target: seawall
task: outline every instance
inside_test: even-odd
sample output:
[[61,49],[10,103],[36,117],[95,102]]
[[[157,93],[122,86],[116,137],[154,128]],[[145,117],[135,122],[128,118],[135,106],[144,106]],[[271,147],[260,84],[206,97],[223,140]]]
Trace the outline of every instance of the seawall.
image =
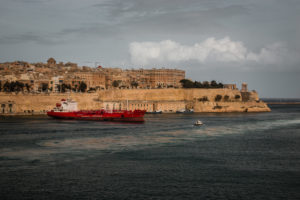
[[[61,99],[69,97],[78,102],[78,108],[82,110],[98,109],[102,108],[109,109],[144,109],[150,112],[156,110],[161,110],[164,112],[175,112],[181,109],[194,109],[195,112],[263,112],[270,111],[269,107],[263,102],[258,99],[257,93],[247,93],[247,99],[246,101],[242,99],[243,94],[238,90],[228,89],[175,89],[152,89],[102,90],[95,93],[78,93],[62,94],[58,93],[42,94],[14,94],[0,93],[0,101],[1,107],[0,114],[24,115],[33,114],[45,114],[47,110],[51,110]],[[222,96],[221,100],[217,101],[214,99],[218,95]],[[203,101],[204,96],[207,100]],[[236,98],[238,96],[241,98]]]

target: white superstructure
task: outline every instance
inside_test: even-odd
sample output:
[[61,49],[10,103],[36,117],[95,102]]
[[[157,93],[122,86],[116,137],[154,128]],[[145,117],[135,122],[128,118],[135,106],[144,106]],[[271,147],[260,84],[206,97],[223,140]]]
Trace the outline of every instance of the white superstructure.
[[77,102],[74,101],[70,99],[64,100],[66,99],[62,99],[61,102],[62,103],[57,103],[55,109],[54,107],[54,111],[63,112],[67,112],[78,111]]

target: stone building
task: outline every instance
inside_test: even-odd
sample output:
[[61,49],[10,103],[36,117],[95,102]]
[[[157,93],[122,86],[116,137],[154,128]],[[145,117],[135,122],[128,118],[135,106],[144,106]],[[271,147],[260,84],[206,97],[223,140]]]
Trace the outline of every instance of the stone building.
[[224,88],[231,89],[237,89],[236,84],[224,84]]
[[13,101],[6,101],[4,102],[0,102],[1,108],[0,106],[1,111],[0,109],[0,114],[13,114],[15,111],[15,102]]
[[87,90],[92,89],[104,89],[106,84],[106,78],[104,74],[100,72],[77,72],[74,74],[75,76],[71,83],[72,87],[75,87],[76,83],[79,87],[81,81],[85,82],[87,86]]
[[58,86],[59,86],[60,84],[61,86],[64,81],[64,77],[62,76],[54,76],[56,77],[51,77],[50,81],[49,82],[49,89],[53,90],[51,91],[54,92],[59,92]]
[[[165,88],[172,87],[177,88],[181,87],[180,80],[185,79],[185,71],[181,70],[173,69],[138,69],[124,70],[117,68],[101,68],[102,72],[106,74],[106,88],[111,88],[113,81],[119,80],[121,84],[120,86],[126,88],[134,88],[134,87],[147,89],[154,88]],[[136,86],[132,83],[137,83],[137,86]]]
[[153,70],[149,71],[150,76],[150,80],[151,88],[156,88],[160,87],[164,88],[169,87],[181,87],[180,80],[185,79],[185,71],[181,70],[171,69],[151,69]]
[[48,66],[52,67],[56,66],[56,60],[55,59],[51,57],[51,59],[50,57],[47,61]]
[[[46,63],[38,63],[30,64],[22,61],[18,61],[9,63],[0,63],[1,68],[0,71],[0,80],[12,82],[13,81],[17,81],[29,84],[34,91],[40,91],[43,85],[44,85],[48,82],[49,89],[52,88],[51,92],[57,92],[57,86],[64,84],[71,85],[72,88],[79,86],[81,82],[85,82],[87,85],[87,90],[92,89],[127,89],[136,88],[141,89],[164,88],[180,88],[181,86],[180,80],[185,79],[185,71],[174,69],[136,69],[124,70],[120,68],[106,68],[100,67],[96,68],[84,67],[78,67],[76,63],[71,63],[69,62],[65,64],[61,62],[58,65],[54,58],[49,58]],[[43,91],[49,91],[44,89],[43,89]]]
[[247,83],[243,82],[242,85],[241,92],[248,92],[248,88]]

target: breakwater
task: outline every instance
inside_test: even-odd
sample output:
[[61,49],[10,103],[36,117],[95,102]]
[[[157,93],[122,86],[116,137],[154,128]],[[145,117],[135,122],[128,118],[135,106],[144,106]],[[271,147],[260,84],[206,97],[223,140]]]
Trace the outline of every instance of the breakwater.
[[[234,89],[175,89],[147,89],[103,90],[93,93],[52,93],[46,94],[0,93],[1,114],[20,115],[45,114],[47,110],[51,110],[57,102],[64,98],[71,98],[78,102],[78,108],[82,110],[101,109],[101,108],[110,109],[128,109],[132,110],[137,109],[143,109],[149,111],[161,110],[164,112],[172,113],[182,109],[192,109],[196,112],[265,112],[270,110],[266,103],[260,101],[256,92],[250,92],[244,93]],[[218,96],[221,98],[216,98]]]

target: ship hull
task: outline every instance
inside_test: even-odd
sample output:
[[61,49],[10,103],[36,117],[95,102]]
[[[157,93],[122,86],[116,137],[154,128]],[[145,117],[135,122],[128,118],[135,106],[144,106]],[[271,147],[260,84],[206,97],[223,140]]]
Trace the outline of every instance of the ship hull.
[[61,112],[51,111],[47,112],[47,115],[53,118],[60,119],[80,120],[84,120],[105,121],[126,122],[144,122],[144,116],[145,112],[143,111],[117,111],[109,112],[103,111],[99,110],[101,111],[86,111],[66,112]]

